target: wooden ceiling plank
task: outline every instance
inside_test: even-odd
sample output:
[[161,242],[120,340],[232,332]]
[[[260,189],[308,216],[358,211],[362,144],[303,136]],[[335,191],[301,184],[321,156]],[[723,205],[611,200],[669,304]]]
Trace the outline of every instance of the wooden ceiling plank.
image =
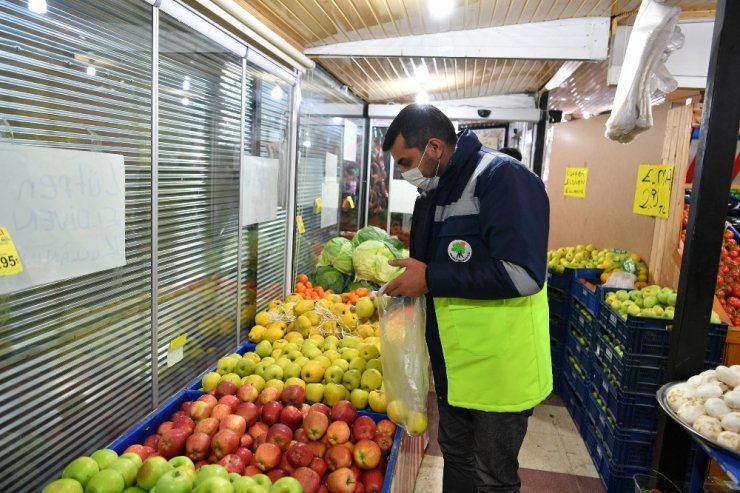
[[371,33],[370,27],[366,24],[364,19],[357,8],[354,1],[353,0],[349,0],[348,2],[350,6],[351,6],[355,13],[355,14],[362,24],[364,28],[368,33],[368,34],[372,34]]
[[508,0],[509,2],[507,6],[506,12],[504,16],[503,23],[505,25],[509,24],[508,23],[508,17],[510,13],[512,5],[513,5],[513,0]]
[[384,38],[385,38],[389,37],[383,25],[377,15],[375,9],[372,4],[370,0],[366,0],[366,3],[372,14],[376,22],[376,23],[381,29],[383,33]]
[[318,0],[314,0],[315,5],[317,6],[326,17],[334,28],[336,32],[333,36],[335,39],[338,35],[342,35],[347,41],[351,41],[351,39],[348,35],[345,29],[344,29],[338,24],[336,22],[332,17],[320,4]]
[[[304,2],[298,2],[298,4],[306,13],[320,28],[327,35],[323,37],[319,36],[311,30],[312,34],[316,35],[316,40],[319,41],[326,38],[330,38],[334,36],[331,32],[324,27],[324,26],[313,14],[306,6]],[[277,0],[280,4],[284,6],[296,14],[295,18],[308,27],[303,21],[300,15],[297,15],[298,13],[287,7],[281,0]],[[314,4],[316,1],[314,0]]]
[[371,85],[370,81],[374,80],[371,77],[360,64],[358,60],[354,58],[349,59],[359,71],[363,74],[361,78],[368,81],[368,99],[370,96]]
[[537,15],[542,5],[544,0],[539,0],[532,17],[532,21],[534,22],[538,22],[539,21],[544,20],[544,18],[538,18]]
[[[387,81],[383,81],[383,80],[379,73],[377,72],[368,59],[360,59],[365,62],[370,70],[375,74],[375,78],[369,75],[362,67],[358,62],[357,66],[365,73],[369,80],[375,80],[379,87],[383,88],[387,96],[393,97],[393,94],[388,90],[387,85],[388,87]],[[357,61],[353,57],[353,61]]]
[[409,27],[409,33],[413,34],[417,34],[412,23],[411,22],[409,13],[406,4],[405,0],[400,0],[400,3],[403,9],[404,13],[404,18],[406,21]]
[[478,85],[478,92],[477,96],[482,96],[482,91],[484,83],[485,78],[487,74],[487,71],[488,59],[483,59],[484,65],[481,71],[481,76],[480,81]]
[[368,95],[367,89],[363,90],[363,85],[360,80],[353,74],[345,70],[345,69],[339,61],[335,59],[329,59],[320,61],[321,65],[344,84],[351,88],[357,94],[367,101]]
[[401,36],[402,35],[396,23],[396,21],[392,11],[391,10],[389,5],[388,0],[384,0],[384,5],[385,3],[386,10],[395,30],[397,36]]
[[[346,22],[346,25],[354,30],[354,26],[352,22],[347,16],[344,12],[344,9],[341,9],[336,2],[336,0],[330,0],[335,10],[343,17],[345,22]],[[344,29],[343,32],[344,33],[346,38],[351,40],[352,39],[349,35]]]
[[[293,10],[288,7],[280,0],[276,0],[276,2],[289,11],[294,13],[296,20],[306,28],[310,32],[313,37],[312,43],[314,43],[321,40],[323,38],[315,32],[314,32],[312,28],[307,25]],[[331,35],[327,31],[327,34]],[[305,6],[304,9],[305,11]]]
[[[277,21],[282,21],[282,19],[276,19],[268,18],[268,21],[279,30],[289,30],[296,34],[297,38],[294,38],[286,33],[284,33],[287,37],[295,39],[300,44],[304,46],[309,44],[315,41],[306,37],[305,34],[297,30],[292,23],[286,22],[281,22],[278,25]],[[275,10],[273,5],[268,6],[261,0],[254,0],[261,4],[266,12]],[[242,2],[239,4],[247,11]],[[260,11],[255,6],[255,10]],[[264,14],[260,17],[265,17]]]
[[496,11],[498,4],[499,0],[493,0],[493,7],[491,10],[491,17],[489,21],[488,26],[495,26],[494,22]]
[[401,76],[397,70],[395,66],[395,65],[394,61],[398,59],[385,58],[387,60],[397,79],[401,79]]

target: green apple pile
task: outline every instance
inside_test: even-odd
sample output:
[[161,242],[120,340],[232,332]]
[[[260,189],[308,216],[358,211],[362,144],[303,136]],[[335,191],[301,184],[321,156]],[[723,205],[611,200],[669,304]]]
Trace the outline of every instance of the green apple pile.
[[605,416],[612,425],[612,426],[616,426],[616,422],[607,408],[603,400],[600,396],[596,390],[592,390],[592,395]]
[[168,460],[160,456],[152,456],[145,459],[135,453],[126,453],[119,456],[114,450],[102,449],[88,456],[77,457],[63,470],[62,478],[49,483],[41,493],[239,493],[300,493],[304,491],[300,482],[293,477],[287,476],[278,479],[274,482],[265,474],[246,476],[229,471],[221,464],[206,464],[197,469],[193,461],[185,456],[177,456]]
[[[651,285],[641,289],[612,291],[606,294],[604,302],[624,319],[630,315],[634,316],[673,319],[674,315],[677,293],[671,288]],[[713,311],[711,317],[711,323],[721,323],[719,316]]]
[[568,355],[568,359],[570,363],[572,366],[581,377],[583,379],[587,378],[586,377],[586,372],[581,366],[573,355],[569,354]]
[[637,278],[637,282],[647,282],[648,266],[643,262],[638,254],[616,249],[598,249],[592,244],[587,245],[577,245],[573,247],[562,247],[548,252],[547,260],[549,269],[556,272],[562,273],[565,268],[578,268],[601,269],[608,273],[619,270],[634,273]]
[[215,389],[222,380],[230,381],[236,385],[251,384],[259,391],[266,387],[274,387],[280,390],[289,385],[299,385],[305,389],[307,400],[312,403],[321,402],[331,406],[342,400],[350,400],[357,409],[370,408],[373,412],[385,413],[387,405],[383,385],[383,371],[380,359],[380,340],[376,337],[361,338],[354,336],[346,336],[340,340],[335,335],[321,336],[304,340],[300,334],[294,332],[287,334],[288,339],[279,339],[273,342],[263,340],[257,344],[255,351],[247,352],[243,355],[231,354],[218,359],[216,371],[208,373],[202,378],[201,384],[204,391],[209,392]]

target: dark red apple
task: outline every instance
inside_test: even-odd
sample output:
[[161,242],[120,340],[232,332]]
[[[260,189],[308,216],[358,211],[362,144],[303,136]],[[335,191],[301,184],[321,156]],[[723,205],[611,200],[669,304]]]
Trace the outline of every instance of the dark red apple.
[[352,435],[355,441],[358,441],[364,439],[372,440],[374,438],[377,428],[375,421],[370,416],[358,416],[352,424]]
[[237,433],[229,429],[221,429],[213,437],[211,441],[211,448],[216,457],[220,459],[229,454],[232,454],[239,447],[240,437]]
[[267,441],[267,433],[263,433],[254,439],[254,445],[253,447],[255,451],[260,445],[261,445]]
[[295,468],[306,467],[310,465],[314,458],[313,450],[307,444],[300,442],[294,442],[287,450],[286,454],[288,462]]
[[198,422],[195,426],[194,432],[199,432],[209,434],[207,435],[212,436],[218,431],[220,423],[218,419],[212,417],[208,417]]
[[237,386],[233,382],[226,380],[221,380],[215,389],[215,398],[219,399],[226,395],[235,395],[237,391]]
[[174,423],[177,419],[188,415],[184,411],[180,410],[178,410],[170,416],[170,421],[172,421]]
[[255,387],[251,384],[246,384],[238,387],[236,395],[241,402],[254,402],[257,400],[259,393]]
[[157,429],[157,433],[161,435],[162,435],[167,431],[171,430],[174,426],[173,422],[168,420],[160,424]]
[[363,482],[357,481],[355,485],[355,489],[354,489],[353,493],[365,493],[365,490]]
[[285,471],[289,474],[287,475],[292,475],[295,469],[287,460],[286,454],[284,453],[281,458],[281,460],[277,468]]
[[281,395],[281,391],[274,387],[265,387],[260,393],[256,402],[260,405],[264,405],[268,402],[273,401],[279,401]]
[[230,473],[235,473],[241,475],[244,473],[245,465],[242,459],[238,455],[234,454],[228,454],[219,460],[218,464],[224,467]]
[[240,440],[240,447],[242,447],[251,450],[253,447],[254,442],[254,438],[252,436],[247,433],[246,433],[244,434],[243,434]]
[[196,432],[190,435],[186,441],[185,451],[185,455],[194,461],[204,460],[209,456],[210,452],[211,436],[202,432]]
[[289,385],[283,389],[281,396],[281,402],[286,406],[293,406],[299,409],[305,401],[305,392],[304,388],[299,385]]
[[383,473],[376,469],[372,469],[364,472],[362,476],[362,482],[364,486],[366,493],[381,493],[383,488],[384,478]]
[[352,464],[352,454],[347,447],[346,448],[343,444],[331,446],[326,452],[325,457],[329,471],[333,471],[345,467],[350,467]]
[[279,422],[281,412],[284,406],[278,401],[269,401],[263,405],[261,412],[261,420],[268,425],[271,426]]
[[158,448],[158,443],[161,437],[161,435],[157,434],[153,434],[151,435],[150,435],[144,440],[143,445],[150,447],[155,450]]
[[246,429],[246,423],[245,419],[241,416],[234,414],[230,414],[223,418],[220,423],[219,430],[229,429],[235,432],[240,438],[245,433]]
[[316,471],[319,475],[322,479],[326,474],[328,470],[328,467],[326,463],[322,458],[314,456],[309,466],[312,470]]
[[324,458],[326,451],[327,446],[324,443],[316,441],[311,441],[306,444],[313,450],[313,452],[315,457]]
[[393,422],[388,419],[383,419],[377,423],[377,431],[384,433],[390,436],[394,438],[396,430],[396,426]]
[[260,410],[254,403],[250,402],[244,402],[239,405],[234,413],[243,417],[247,423],[247,427],[249,427],[256,423],[259,418],[260,414]]
[[355,486],[357,482],[355,473],[350,468],[342,467],[330,473],[327,479],[327,485],[330,493],[354,493]]
[[183,454],[185,450],[185,444],[190,434],[189,432],[183,429],[174,428],[163,433],[159,441],[157,452],[163,457],[168,459]]
[[134,444],[125,449],[123,453],[135,453],[140,456],[143,462],[149,457],[157,453],[158,450],[146,445]]
[[249,464],[245,469],[244,476],[253,476],[257,474],[262,474],[263,472],[253,464]]
[[311,409],[311,405],[304,403],[300,408],[301,414],[303,415],[304,419],[305,417]]
[[278,445],[283,452],[287,450],[292,440],[293,431],[287,426],[281,423],[276,423],[271,426],[267,434],[266,441]]
[[321,485],[321,477],[317,472],[307,467],[298,467],[291,475],[300,482],[303,488],[303,493],[317,493]]
[[173,427],[178,429],[182,429],[188,432],[188,434],[192,434],[195,428],[196,424],[193,419],[188,416],[183,415],[173,419]]
[[264,434],[269,430],[269,426],[267,424],[260,422],[256,422],[248,429],[247,433],[253,437],[256,440],[259,435]]
[[318,493],[330,493],[326,485],[324,484],[322,484],[318,491]]
[[231,413],[231,409],[228,405],[224,404],[217,404],[211,412],[210,416],[215,418],[220,421]]
[[307,443],[310,441],[305,430],[303,428],[299,428],[294,431],[294,435],[293,436],[294,440],[305,443]]
[[231,413],[235,412],[241,402],[235,395],[225,395],[219,399],[219,404],[224,404],[230,407]]
[[262,471],[268,471],[279,465],[282,455],[282,453],[279,447],[273,443],[262,443],[257,449],[254,455],[254,460],[256,467]]
[[281,469],[277,468],[267,472],[267,476],[269,477],[273,484],[279,479],[281,478],[289,475],[286,470]]
[[234,453],[239,456],[242,460],[245,466],[252,464],[253,460],[253,455],[252,451],[244,447],[239,447]]
[[339,420],[347,422],[350,426],[354,422],[357,417],[357,410],[351,402],[347,400],[340,400],[331,408],[330,417],[332,421],[337,421]]
[[291,405],[283,407],[280,414],[279,421],[294,430],[298,429],[301,425],[303,420],[303,416],[301,412],[295,407]]
[[205,460],[200,460],[194,463],[195,469],[197,471],[203,466],[208,464],[209,463]]
[[329,417],[331,410],[328,406],[322,403],[315,403],[310,406],[310,410],[313,411],[320,412],[324,414],[328,417]]
[[187,415],[189,415],[189,411],[193,404],[193,401],[186,401],[181,404],[180,409],[182,411]]

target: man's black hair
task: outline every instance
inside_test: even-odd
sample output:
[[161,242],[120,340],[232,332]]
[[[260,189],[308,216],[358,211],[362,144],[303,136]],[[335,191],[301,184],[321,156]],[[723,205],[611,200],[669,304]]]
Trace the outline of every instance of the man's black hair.
[[504,147],[497,150],[500,152],[515,158],[516,159],[521,162],[522,160],[522,155],[520,151],[516,148],[510,147]]
[[453,146],[457,143],[457,138],[453,124],[445,114],[433,105],[409,104],[393,120],[386,133],[382,148],[384,152],[388,152],[395,142],[399,134],[403,136],[407,148],[415,148],[423,150],[431,138],[437,138],[442,140],[446,143]]

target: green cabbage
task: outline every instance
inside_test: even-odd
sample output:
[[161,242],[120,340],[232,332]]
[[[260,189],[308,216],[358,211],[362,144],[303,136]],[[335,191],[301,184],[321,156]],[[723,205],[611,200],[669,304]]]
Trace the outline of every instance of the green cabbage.
[[344,274],[351,275],[353,271],[352,262],[352,255],[354,247],[348,239],[341,237],[337,237],[328,241],[325,245],[319,257],[317,266],[331,266]]
[[353,264],[356,280],[360,279],[380,284],[385,284],[401,273],[402,268],[398,267],[393,267],[388,264],[388,260],[399,258],[399,253],[392,247],[382,241],[372,240],[367,240],[357,246],[354,251],[353,256]]
[[384,241],[389,239],[389,235],[386,231],[375,226],[367,226],[357,231],[351,242],[355,248],[360,244],[364,242],[369,240],[373,240]]
[[359,288],[365,288],[371,291],[377,291],[381,287],[377,284],[369,281],[363,280],[356,280],[349,283],[347,287],[347,291],[352,291]]
[[331,266],[319,266],[313,274],[311,281],[313,285],[322,287],[326,290],[331,290],[335,293],[341,293],[345,292],[345,288],[348,283],[350,278]]

